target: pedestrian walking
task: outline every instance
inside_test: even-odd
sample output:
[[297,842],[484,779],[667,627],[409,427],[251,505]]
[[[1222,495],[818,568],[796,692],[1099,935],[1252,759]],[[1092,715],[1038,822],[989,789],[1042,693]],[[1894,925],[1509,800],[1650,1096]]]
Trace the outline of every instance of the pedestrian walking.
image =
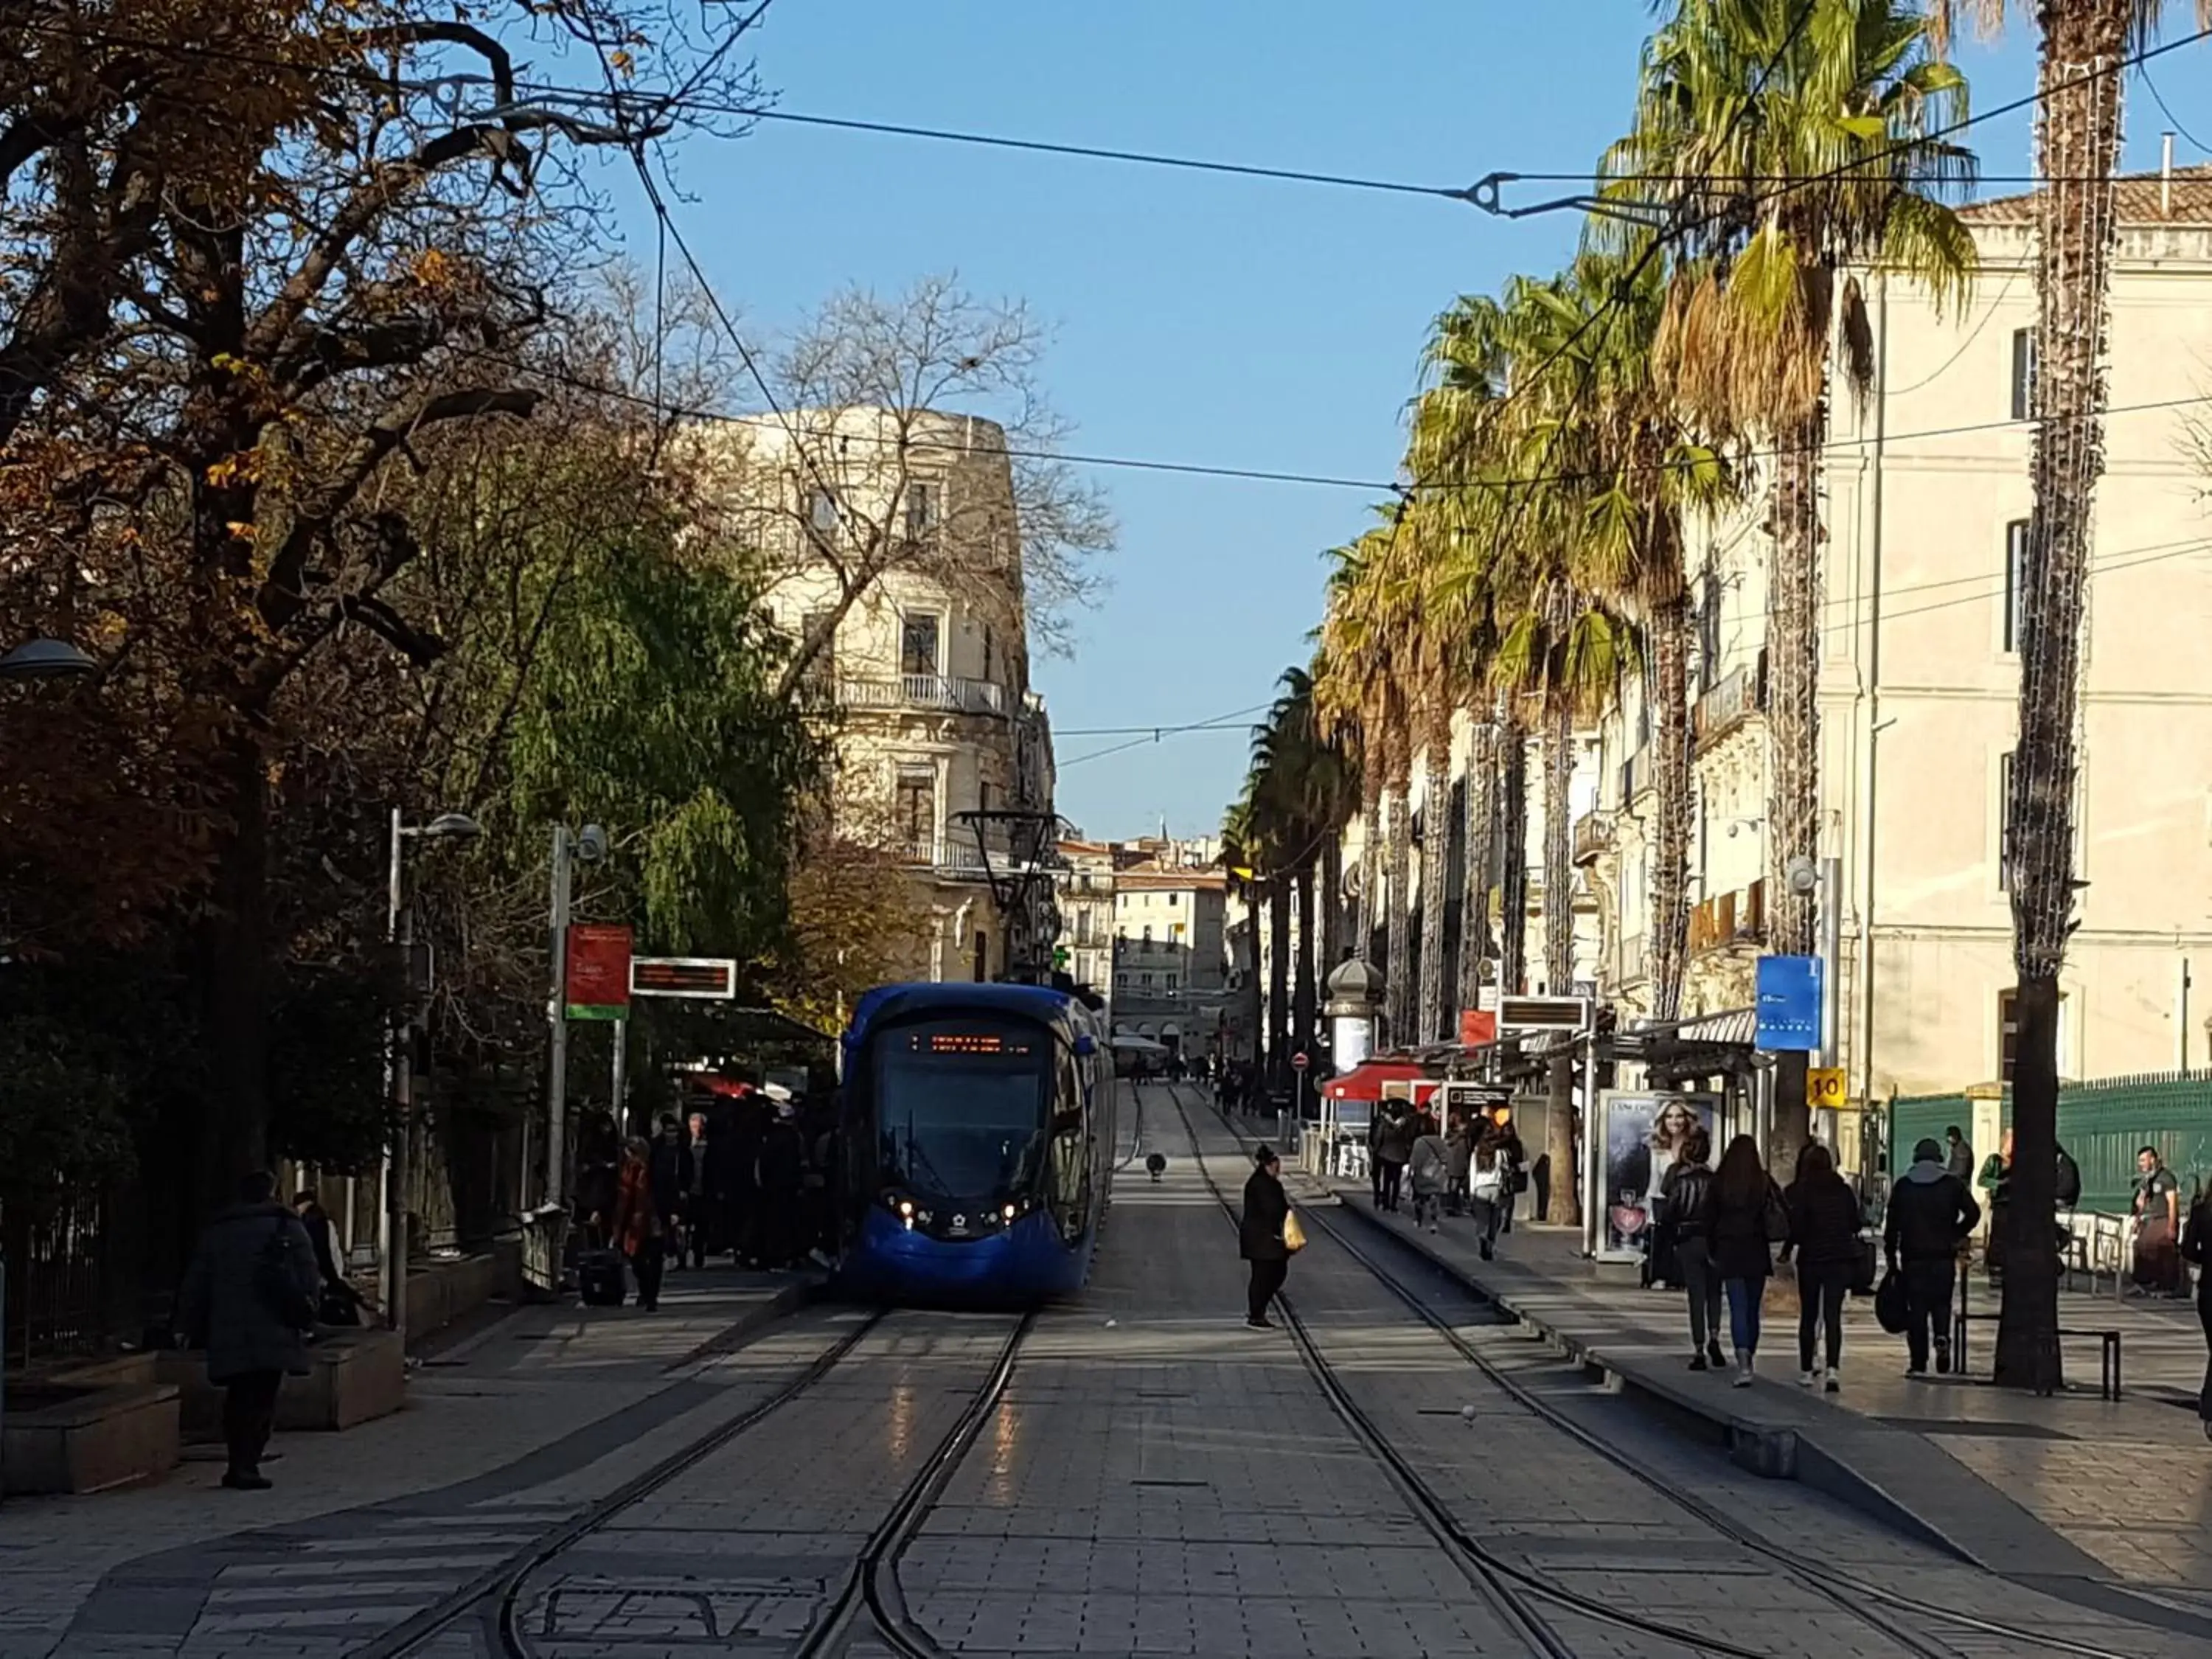
[[1250,1263],[1247,1324],[1255,1328],[1273,1328],[1267,1310],[1285,1283],[1291,1249],[1285,1235],[1291,1209],[1280,1182],[1280,1162],[1272,1147],[1263,1144],[1255,1150],[1254,1170],[1244,1188],[1239,1229],[1241,1257]]
[[1692,1130],[1662,1180],[1660,1198],[1662,1214],[1669,1220],[1674,1236],[1677,1266],[1687,1294],[1692,1352],[1690,1370],[1719,1369],[1725,1364],[1720,1343],[1723,1293],[1708,1233],[1714,1172],[1710,1165],[1711,1150],[1710,1135],[1701,1126]]
[[1492,1260],[1510,1190],[1510,1175],[1503,1146],[1494,1136],[1486,1137],[1474,1148],[1470,1181],[1470,1206],[1476,1222],[1478,1247],[1483,1260]]
[[1497,1144],[1503,1182],[1498,1204],[1499,1233],[1510,1235],[1517,1206],[1517,1196],[1528,1188],[1528,1180],[1525,1148],[1514,1126],[1510,1106],[1502,1103],[1492,1109],[1490,1133]]
[[1378,1140],[1377,1154],[1382,1168],[1381,1207],[1394,1212],[1401,1208],[1403,1179],[1415,1137],[1409,1111],[1401,1105],[1384,1119]]
[[714,1243],[716,1209],[713,1195],[714,1157],[708,1120],[705,1113],[694,1111],[689,1117],[690,1173],[685,1196],[684,1244],[690,1267],[704,1268],[706,1258]]
[[575,1153],[575,1218],[591,1243],[604,1248],[611,1245],[613,1212],[617,1199],[623,1145],[611,1116],[601,1111],[594,1114],[580,1127]]
[[1441,1210],[1449,1183],[1450,1152],[1445,1139],[1437,1133],[1433,1118],[1424,1115],[1411,1150],[1408,1167],[1413,1195],[1415,1225],[1419,1227],[1425,1222],[1431,1234],[1438,1232]]
[[683,1233],[696,1163],[681,1123],[673,1114],[664,1114],[659,1121],[659,1133],[650,1147],[649,1169],[655,1208],[677,1268],[684,1265],[685,1243]]
[[2179,1287],[2179,1187],[2178,1178],[2166,1167],[2157,1148],[2147,1145],[2139,1150],[2133,1210],[2136,1223],[2131,1295],[2173,1295]]
[[1931,1137],[1916,1144],[1913,1164],[1893,1185],[1887,1207],[1884,1231],[1885,1254],[1889,1266],[1899,1272],[1905,1285],[1907,1311],[1908,1378],[1925,1377],[1932,1345],[1937,1372],[1949,1371],[1951,1307],[1960,1250],[1980,1218],[1980,1210],[1961,1178],[1948,1171],[1942,1147]]
[[763,1134],[757,1162],[762,1265],[774,1271],[790,1267],[800,1254],[798,1231],[805,1172],[805,1145],[796,1120],[795,1107],[787,1099],[777,1102],[775,1116]]
[[1984,1162],[1976,1183],[1989,1194],[1987,1205],[1990,1224],[1984,1255],[1985,1271],[1992,1286],[2002,1283],[2006,1252],[2008,1249],[2009,1184],[2014,1152],[2014,1133],[2008,1127],[2002,1135],[1999,1152],[1990,1154]]
[[1453,1123],[1447,1138],[1448,1164],[1447,1205],[1451,1213],[1457,1215],[1466,1212],[1469,1193],[1469,1182],[1474,1146],[1474,1129],[1464,1115]]
[[[1800,1305],[1798,1340],[1801,1386],[1810,1388],[1824,1379],[1826,1392],[1838,1393],[1844,1302],[1859,1267],[1859,1231],[1864,1221],[1856,1195],[1837,1171],[1828,1147],[1813,1141],[1801,1150],[1795,1179],[1784,1194],[1789,1231],[1781,1255],[1786,1262],[1794,1256]],[[1826,1371],[1817,1367],[1817,1337],[1826,1334]]]
[[2197,1267],[2196,1304],[2208,1352],[2207,1367],[2197,1402],[2201,1426],[2208,1439],[2212,1439],[2212,1188],[2199,1193],[2191,1208],[2180,1249],[2184,1261]]
[[665,1269],[669,1223],[657,1200],[653,1169],[655,1149],[641,1138],[633,1138],[626,1146],[624,1160],[620,1170],[611,1225],[612,1245],[628,1259],[636,1285],[639,1308],[649,1313],[656,1310]]
[[277,1199],[274,1176],[258,1170],[240,1181],[234,1204],[218,1215],[201,1235],[180,1290],[178,1325],[185,1345],[204,1352],[209,1382],[223,1389],[222,1422],[228,1455],[223,1487],[257,1492],[272,1486],[258,1468],[270,1436],[278,1395],[284,1376],[308,1374],[307,1337],[314,1322],[319,1274],[312,1241],[297,1215]]
[[1751,1136],[1740,1134],[1732,1141],[1716,1171],[1704,1229],[1728,1304],[1736,1369],[1732,1385],[1747,1388],[1753,1383],[1765,1289],[1772,1273],[1772,1246],[1788,1237],[1787,1210]]
[[1952,1125],[1945,1129],[1945,1140],[1948,1149],[1946,1161],[1948,1171],[1964,1182],[1971,1181],[1975,1174],[1974,1150],[1959,1126]]
[[327,1326],[355,1328],[362,1325],[365,1300],[340,1269],[334,1224],[312,1190],[296,1193],[292,1206],[309,1239],[318,1270],[316,1323]]

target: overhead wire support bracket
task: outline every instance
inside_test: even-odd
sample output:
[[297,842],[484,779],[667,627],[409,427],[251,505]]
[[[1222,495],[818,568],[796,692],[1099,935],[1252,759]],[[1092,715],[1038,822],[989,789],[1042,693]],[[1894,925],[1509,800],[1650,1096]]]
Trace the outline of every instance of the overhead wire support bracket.
[[1528,204],[1510,207],[1503,202],[1504,186],[1523,181],[1524,175],[1509,172],[1492,172],[1460,195],[1477,208],[1493,216],[1513,221],[1558,211],[1576,211],[1654,228],[1663,228],[1670,224],[1678,210],[1674,204],[1620,202],[1589,192],[1579,192]]

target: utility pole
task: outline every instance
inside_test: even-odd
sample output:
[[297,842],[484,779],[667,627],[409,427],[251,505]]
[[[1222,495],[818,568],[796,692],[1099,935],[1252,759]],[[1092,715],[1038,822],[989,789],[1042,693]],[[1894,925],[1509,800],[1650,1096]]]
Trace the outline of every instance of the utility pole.
[[567,934],[569,920],[570,878],[568,833],[564,822],[553,828],[550,903],[551,950],[550,982],[547,1012],[550,1024],[548,1100],[549,1122],[545,1157],[545,1197],[548,1204],[565,1207],[568,1202],[565,1097],[567,1046],[565,1007]]
[[404,910],[403,811],[396,805],[391,814],[388,863],[386,943],[399,964],[404,988],[400,1007],[386,1026],[386,1073],[388,1097],[395,1121],[388,1133],[381,1182],[379,1253],[382,1298],[388,1326],[404,1334],[406,1273],[406,1137],[410,1132],[408,1103],[411,1092],[410,1063],[411,967],[402,938]]

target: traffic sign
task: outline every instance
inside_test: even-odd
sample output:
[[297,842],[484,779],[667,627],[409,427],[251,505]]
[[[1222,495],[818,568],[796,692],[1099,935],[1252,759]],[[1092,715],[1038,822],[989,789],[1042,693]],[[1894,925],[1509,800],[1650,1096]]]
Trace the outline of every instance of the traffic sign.
[[1842,1109],[1848,1104],[1848,1089],[1845,1069],[1840,1067],[1808,1067],[1807,1073],[1807,1103],[1809,1108]]
[[1310,1062],[1309,1056],[1302,1051],[1292,1054],[1290,1062],[1294,1070],[1302,1072],[1309,1068]]

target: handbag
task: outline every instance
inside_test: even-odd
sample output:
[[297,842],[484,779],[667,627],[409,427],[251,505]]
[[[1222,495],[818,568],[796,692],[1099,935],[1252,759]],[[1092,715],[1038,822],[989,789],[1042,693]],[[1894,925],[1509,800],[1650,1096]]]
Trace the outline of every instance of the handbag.
[[1765,1199],[1763,1214],[1763,1224],[1765,1239],[1769,1243],[1782,1243],[1789,1240],[1790,1230],[1790,1216],[1786,1204],[1779,1194],[1770,1185]]
[[1861,1297],[1870,1295],[1876,1288],[1878,1265],[1876,1244],[1872,1238],[1863,1237],[1857,1240],[1850,1287],[1851,1294]]
[[1286,1212],[1282,1234],[1286,1253],[1294,1255],[1305,1249],[1308,1242],[1306,1235],[1294,1210]]
[[1886,1271],[1875,1293],[1875,1310],[1877,1321],[1884,1331],[1893,1335],[1904,1334],[1909,1323],[1909,1311],[1905,1282],[1898,1270],[1892,1266]]

